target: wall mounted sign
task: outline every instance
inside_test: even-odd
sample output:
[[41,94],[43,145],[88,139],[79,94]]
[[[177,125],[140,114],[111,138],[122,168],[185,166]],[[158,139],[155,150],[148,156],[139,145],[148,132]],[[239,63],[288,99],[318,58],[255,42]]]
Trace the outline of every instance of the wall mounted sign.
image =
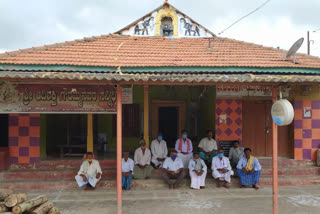
[[[272,87],[270,86],[266,86],[256,85],[258,86],[250,85],[217,85],[216,91],[217,93],[217,97],[272,97]],[[289,97],[289,90],[285,90],[281,93],[283,97]]]
[[306,119],[310,119],[312,117],[311,114],[311,107],[304,107],[303,112],[303,118]]
[[275,123],[280,126],[283,126],[288,125],[293,121],[294,115],[294,111],[293,107],[289,101],[284,99],[282,99],[277,101],[272,105],[271,112],[272,118]]
[[122,104],[132,104],[133,102],[133,89],[131,88],[123,88],[122,91]]
[[5,83],[0,85],[0,113],[79,113],[116,113],[116,92],[113,86],[109,85],[98,86],[92,85],[72,85],[60,84],[62,85],[54,84],[19,84]]

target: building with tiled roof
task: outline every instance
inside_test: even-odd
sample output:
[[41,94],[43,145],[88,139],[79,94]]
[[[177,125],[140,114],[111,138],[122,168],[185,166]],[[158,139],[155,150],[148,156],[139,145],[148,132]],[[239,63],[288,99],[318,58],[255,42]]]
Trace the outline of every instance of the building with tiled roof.
[[[319,93],[320,73],[320,58],[297,53],[294,61],[293,57],[286,57],[288,51],[225,38],[219,37],[165,1],[163,5],[115,33],[26,49],[0,54],[0,109],[7,121],[30,121],[30,123],[9,122],[7,141],[10,152],[10,162],[15,163],[25,163],[38,162],[41,157],[73,154],[65,154],[64,148],[69,149],[73,144],[78,145],[77,152],[83,153],[85,144],[88,151],[95,151],[99,154],[104,152],[104,138],[108,143],[108,150],[113,151],[116,147],[117,135],[116,124],[117,99],[122,87],[123,119],[123,148],[131,150],[138,146],[139,139],[142,135],[148,143],[162,130],[169,146],[173,148],[176,139],[182,129],[187,129],[195,147],[208,128],[214,130],[216,139],[227,151],[233,141],[238,141],[244,146],[252,148],[255,156],[271,156],[271,134],[272,120],[269,114],[272,102],[272,88],[276,88],[278,92],[274,96],[287,98],[295,107],[294,125],[279,128],[280,136],[279,156],[299,160],[315,160],[317,151],[320,145],[320,97]],[[47,127],[45,132],[39,127],[43,125]],[[22,142],[20,137],[29,137]],[[97,140],[99,135],[107,137]],[[22,147],[28,152],[20,152]],[[28,131],[20,132],[21,128]],[[93,135],[96,140],[93,144]]]

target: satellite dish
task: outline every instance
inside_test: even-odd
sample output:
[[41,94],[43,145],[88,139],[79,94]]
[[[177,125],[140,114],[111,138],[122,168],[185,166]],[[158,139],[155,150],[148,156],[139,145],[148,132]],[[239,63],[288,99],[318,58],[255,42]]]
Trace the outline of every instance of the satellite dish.
[[286,56],[286,59],[290,58],[292,55],[294,58],[294,59],[293,63],[296,64],[295,61],[296,52],[297,52],[302,45],[304,40],[304,38],[301,38],[297,40],[291,47],[288,52]]

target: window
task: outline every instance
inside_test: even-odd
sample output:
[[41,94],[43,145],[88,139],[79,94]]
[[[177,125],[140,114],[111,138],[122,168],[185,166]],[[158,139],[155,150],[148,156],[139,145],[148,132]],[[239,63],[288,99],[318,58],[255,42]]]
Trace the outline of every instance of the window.
[[[122,107],[122,135],[125,137],[139,137],[140,135],[140,121],[139,108],[139,104],[123,104]],[[113,136],[116,136],[117,130],[116,119],[116,115],[114,115],[113,118]]]

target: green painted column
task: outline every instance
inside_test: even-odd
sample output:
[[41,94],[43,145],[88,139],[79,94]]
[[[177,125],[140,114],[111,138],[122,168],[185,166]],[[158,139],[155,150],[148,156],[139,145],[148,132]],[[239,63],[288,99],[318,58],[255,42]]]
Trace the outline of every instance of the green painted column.
[[43,114],[40,114],[40,158],[46,158],[47,156],[47,150],[46,146],[47,142],[46,143],[47,131],[47,115]]

